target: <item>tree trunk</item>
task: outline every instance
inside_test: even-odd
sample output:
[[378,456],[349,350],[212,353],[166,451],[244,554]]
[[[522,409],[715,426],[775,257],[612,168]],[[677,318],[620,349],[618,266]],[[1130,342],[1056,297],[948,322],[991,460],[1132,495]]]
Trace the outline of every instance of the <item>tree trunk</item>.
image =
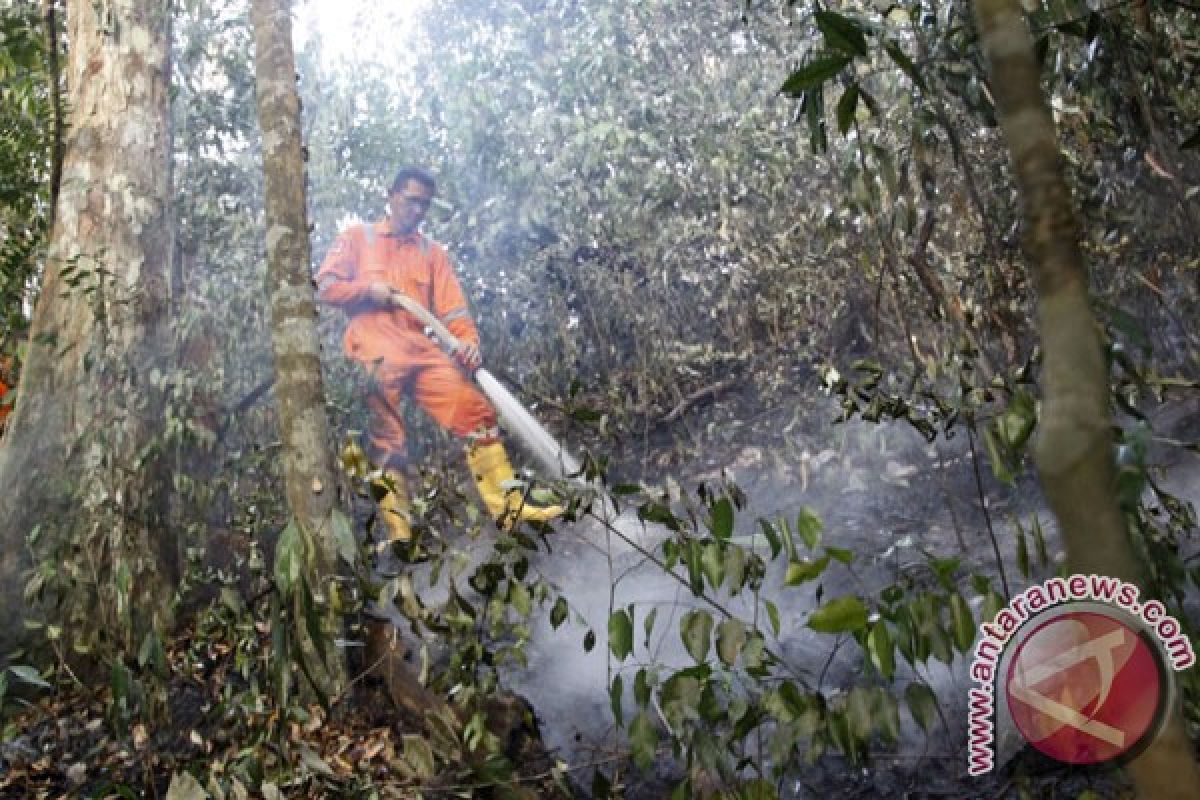
[[[1061,164],[1054,124],[1039,83],[1039,71],[1024,14],[1016,0],[974,0],[976,19],[992,76],[990,84],[1023,199],[1027,226],[1026,242],[1038,292],[1038,315],[1044,354],[1044,402],[1036,459],[1042,485],[1061,527],[1071,572],[1104,574],[1136,582],[1141,573],[1129,542],[1124,515],[1118,505],[1106,361],[1089,302],[1086,267],[1078,243],[1080,234]],[[1140,796],[1148,798],[1200,798],[1200,784],[1189,741],[1177,714],[1173,714],[1163,735],[1130,765]]]
[[[253,0],[251,13],[256,45],[256,80],[259,117],[263,138],[268,266],[267,279],[276,380],[275,389],[283,440],[283,465],[288,503],[313,561],[309,584],[316,591],[326,591],[337,561],[331,527],[334,487],[331,448],[321,375],[316,309],[311,276],[300,109],[293,52],[288,0]],[[294,626],[311,669],[315,656],[326,668],[318,679],[326,696],[333,696],[345,683],[345,667],[341,652],[317,654],[307,637],[302,614],[296,612]],[[330,612],[325,621],[331,627],[337,623],[337,615]]]
[[166,308],[167,176],[168,140],[167,3],[162,0],[71,0],[67,4],[69,52],[66,77],[70,120],[64,148],[58,207],[17,399],[0,454],[0,605],[7,610],[0,622],[0,653],[24,639],[23,619],[31,610],[22,593],[31,559],[25,538],[38,525],[42,529],[35,557],[54,569],[41,577],[43,598],[66,599],[66,636],[124,639],[125,646],[147,626],[165,624],[170,611],[169,592],[179,564],[173,540],[160,524],[162,471],[155,471],[157,452],[152,443],[163,413],[155,400],[153,368],[168,345]]
[[49,187],[50,206],[49,217],[49,230],[53,229],[54,216],[57,206],[57,199],[61,183],[65,128],[61,92],[61,73],[59,63],[59,43],[58,0],[43,0],[43,21],[45,36],[46,67],[48,90],[50,94],[52,118]]

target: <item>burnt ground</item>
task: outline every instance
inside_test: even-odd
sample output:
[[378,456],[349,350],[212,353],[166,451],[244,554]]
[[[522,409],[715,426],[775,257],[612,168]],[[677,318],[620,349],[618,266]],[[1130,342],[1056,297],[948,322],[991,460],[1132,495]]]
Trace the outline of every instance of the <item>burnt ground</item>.
[[[284,797],[358,796],[368,785],[392,787],[390,796],[406,796],[422,784],[430,797],[456,780],[446,775],[437,786],[405,776],[402,742],[412,723],[396,716],[377,682],[361,679],[331,718],[315,713],[306,722],[279,726],[268,704],[257,709],[238,658],[267,636],[264,629],[222,642],[189,629],[166,648],[173,675],[166,695],[172,723],[158,730],[116,722],[110,689],[106,677],[29,700],[30,706],[7,717],[0,750],[0,798],[165,796],[171,777],[185,768],[202,775],[217,765],[227,787],[255,788],[283,763],[306,763],[303,780],[278,787]],[[747,506],[738,516],[735,535],[752,535],[758,517],[794,516],[807,505],[824,520],[824,542],[856,553],[854,563],[823,578],[825,597],[852,591],[868,596],[902,577],[921,581],[928,556],[961,558],[957,578],[977,572],[999,578],[989,521],[1014,590],[1025,584],[1017,566],[1012,534],[1013,519],[1041,518],[1052,558],[1057,556],[1053,525],[1031,475],[1022,476],[1014,489],[997,482],[981,460],[978,480],[965,435],[929,444],[904,425],[852,423],[828,427],[822,437],[788,431],[788,419],[758,418],[770,436],[736,436],[712,449],[654,443],[655,453],[670,455],[663,468],[683,478],[657,486],[678,499],[694,495],[696,486],[731,479],[746,494]],[[606,541],[599,526],[582,524],[561,531],[535,568],[563,590],[586,622],[551,630],[543,615],[534,626],[527,668],[510,674],[511,688],[529,700],[549,754],[577,768],[570,780],[581,795],[591,783],[592,764],[609,773],[624,751],[606,692],[608,666],[603,639],[609,604],[661,609],[655,636],[643,658],[681,664],[676,620],[692,603],[687,592],[627,547]],[[902,707],[901,741],[894,747],[879,743],[866,766],[851,766],[835,754],[798,766],[782,786],[785,797],[1024,798],[1128,797],[1132,792],[1115,768],[1072,768],[1052,761],[1027,746],[985,779],[965,775],[965,661],[961,656],[951,665],[925,668],[921,677],[936,689],[945,722],[926,736]],[[801,622],[815,603],[815,584],[785,590],[777,572],[766,579],[785,621],[778,643],[786,657],[828,691],[850,684],[862,668],[851,646],[830,653],[830,639],[811,633]],[[652,771],[621,772],[627,798],[664,798],[679,775],[679,765],[666,752]],[[1152,456],[1170,468],[1165,482],[1187,500],[1200,498],[1200,473],[1195,456],[1163,447]],[[1164,431],[1173,439],[1195,441],[1200,425],[1192,408],[1168,418]],[[533,796],[552,796],[551,758],[528,764]],[[589,627],[602,637],[592,654],[584,653],[580,640]],[[631,455],[624,468],[650,474],[643,452]],[[652,542],[658,534],[634,525],[623,529]],[[1051,567],[1036,568],[1029,581],[1045,578]]]
[[[824,522],[824,542],[856,553],[855,562],[821,580],[825,598],[852,591],[868,597],[897,580],[934,582],[927,565],[928,557],[959,559],[955,576],[962,587],[970,574],[987,575],[999,590],[1002,582],[995,551],[999,548],[1005,577],[1013,593],[1050,576],[1063,557],[1053,521],[1031,472],[1021,475],[1011,488],[993,477],[980,443],[973,459],[966,433],[929,443],[905,425],[853,422],[833,427],[828,438],[730,447],[720,450],[721,457],[697,459],[682,473],[690,477],[664,489],[682,495],[729,478],[747,495],[747,507],[738,517],[736,536],[754,533],[757,518],[794,517],[803,506],[814,509]],[[978,779],[966,775],[967,658],[960,656],[949,667],[932,660],[919,677],[936,690],[944,723],[926,735],[902,706],[902,739],[896,746],[879,745],[867,767],[853,767],[837,756],[825,756],[812,765],[800,765],[784,786],[786,797],[1090,797],[1127,797],[1131,790],[1114,767],[1079,768],[1053,762],[1029,746],[1010,753],[995,773]],[[554,632],[544,625],[537,632],[529,671],[513,683],[538,709],[547,742],[575,764],[611,752],[619,745],[606,692],[608,660],[605,653],[582,654],[578,643],[585,627]],[[689,664],[671,622],[695,603],[687,593],[626,547],[607,551],[597,530],[572,543],[568,539],[542,567],[584,612],[591,627],[601,631],[610,606],[608,583],[616,581],[610,607],[659,608],[659,630],[649,648],[658,660],[679,666]],[[778,645],[790,663],[818,680],[824,692],[851,685],[863,668],[856,646],[830,652],[833,639],[810,632],[801,622],[816,603],[816,583],[793,589],[782,587],[778,572],[766,582],[784,621]],[[1188,500],[1200,500],[1200,459],[1176,447],[1154,448],[1149,461],[1169,470],[1163,484]],[[1027,578],[1018,565],[1013,528],[1018,521],[1028,533],[1035,515],[1045,533],[1049,562],[1039,566],[1036,555]],[[629,776],[628,798],[661,798],[678,775],[678,766],[666,758],[652,775]],[[1193,442],[1200,428],[1193,406],[1169,408],[1159,429],[1169,438]],[[913,674],[901,671],[895,683],[898,694]]]

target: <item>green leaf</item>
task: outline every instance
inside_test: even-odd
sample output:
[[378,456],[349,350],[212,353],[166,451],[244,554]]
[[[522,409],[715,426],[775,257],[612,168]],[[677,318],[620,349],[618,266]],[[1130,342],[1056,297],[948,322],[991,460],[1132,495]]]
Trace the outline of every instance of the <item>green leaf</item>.
[[829,546],[824,548],[827,554],[841,563],[848,565],[854,560],[855,556],[854,551],[844,548],[840,548]]
[[428,779],[434,776],[436,771],[436,760],[430,742],[423,736],[416,734],[406,734],[402,736],[403,746],[403,762],[408,766],[415,777],[422,779]]
[[691,675],[680,672],[667,679],[660,691],[659,697],[668,726],[677,729],[685,722],[699,718],[698,707],[700,702],[702,690],[700,681]]
[[954,573],[958,570],[961,565],[961,559],[956,557],[948,558],[932,558],[929,562],[937,577],[938,581],[948,592],[953,590],[955,584],[953,579]]
[[648,649],[650,645],[650,639],[656,619],[658,609],[653,607],[644,619],[643,624],[645,636],[644,645]]
[[989,590],[984,596],[984,600],[981,609],[981,621],[993,621],[1000,610],[1006,603],[1005,599],[994,590]]
[[894,639],[897,648],[906,661],[914,665],[921,659],[917,658],[917,648],[916,643],[917,637],[909,609],[902,606],[895,614],[893,618],[897,635]]
[[608,627],[610,650],[619,661],[623,661],[632,653],[633,647],[632,621],[629,615],[623,609],[612,613],[608,622]]
[[140,646],[137,659],[140,667],[150,666],[157,674],[165,674],[166,667],[165,656],[160,638],[155,630],[148,630]]
[[583,641],[583,647],[585,652],[591,652],[594,648],[596,641],[596,637],[593,630],[588,630],[585,635]]
[[831,558],[827,555],[815,560],[806,559],[801,561],[794,561],[789,563],[785,575],[785,586],[796,586],[819,577],[827,567]]
[[900,738],[900,726],[898,702],[891,692],[881,687],[876,688],[876,704],[878,724],[878,730],[887,741],[894,743]]
[[885,621],[881,620],[873,625],[867,639],[867,646],[868,654],[873,665],[876,669],[885,679],[889,680],[893,677],[895,670],[894,644]]
[[827,81],[838,74],[852,59],[851,55],[840,53],[821,55],[811,60],[803,67],[792,74],[781,87],[780,91],[790,96],[797,97],[808,91],[818,89]]
[[1012,397],[1004,413],[997,422],[998,429],[1009,449],[1013,451],[1020,451],[1027,441],[1036,425],[1037,419],[1036,402],[1030,393],[1019,389]]
[[568,614],[568,605],[566,600],[561,596],[559,596],[551,610],[550,617],[550,621],[553,628],[556,629],[565,621]]
[[770,546],[773,559],[777,557],[781,550],[782,544],[781,538],[772,523],[766,519],[760,518],[759,523],[763,536],[766,538]]
[[747,642],[742,653],[742,663],[747,673],[756,678],[763,678],[767,673],[767,665],[766,644],[765,639],[761,633],[755,631],[748,634]]
[[703,545],[699,540],[689,539],[684,547],[683,558],[688,571],[689,585],[692,591],[696,596],[700,596],[704,589],[703,580],[704,576],[703,565]]
[[845,89],[837,105],[836,115],[839,131],[844,136],[853,124],[860,94],[859,85],[855,83]]
[[711,508],[711,519],[709,523],[709,527],[714,536],[719,539],[728,539],[732,534],[734,522],[734,512],[732,504],[728,497],[721,497]]
[[867,56],[867,45],[863,29],[859,23],[852,19],[832,11],[818,11],[815,15],[817,25],[823,36],[828,47],[845,52],[860,56]]
[[730,795],[731,800],[779,800],[779,796],[773,784],[762,778],[751,781],[739,787],[734,795]]
[[717,650],[718,656],[728,667],[733,667],[742,648],[747,638],[745,626],[740,620],[732,618],[721,621],[718,627],[717,638]]
[[830,601],[819,608],[810,616],[807,625],[816,632],[827,633],[852,632],[862,629],[867,623],[867,609],[861,600],[853,595],[847,595]]
[[357,559],[357,546],[353,531],[352,524],[348,517],[338,509],[331,511],[330,526],[338,556],[347,564],[353,566]]
[[851,689],[846,698],[846,713],[852,735],[856,739],[862,741],[868,739],[873,732],[875,725],[874,721],[875,713],[875,700],[873,691],[862,687],[856,687]]
[[828,719],[828,731],[832,742],[836,749],[845,755],[850,764],[858,764],[859,756],[857,744],[851,732],[849,719],[844,708],[840,709],[831,709]]
[[634,696],[636,701],[640,707],[645,708],[649,703],[651,699],[652,688],[650,682],[648,671],[644,667],[636,673],[634,685]]
[[1018,568],[1022,576],[1027,579],[1031,576],[1030,563],[1025,531],[1018,520],[1014,520],[1016,532],[1016,555]]
[[610,704],[614,719],[618,728],[623,727],[622,698],[623,700],[623,680],[620,674],[616,674],[614,678],[609,690],[610,698]]
[[508,601],[519,614],[523,617],[528,617],[532,610],[532,599],[528,588],[523,582],[516,580],[510,580],[509,584]]
[[780,613],[776,604],[768,600],[764,603],[773,634],[778,638],[781,628]]
[[1000,481],[1010,487],[1015,487],[1015,477],[1010,467],[1008,453],[1005,447],[994,431],[993,427],[989,426],[983,429],[983,437],[988,456],[989,464],[995,477]]
[[815,549],[820,541],[823,528],[823,524],[819,516],[810,507],[804,507],[799,513],[796,524],[797,532],[801,539],[810,550]]
[[913,82],[918,87],[924,90],[925,86],[923,79],[912,61],[904,52],[897,43],[890,41],[883,41],[884,49],[896,64]]
[[23,665],[8,666],[8,671],[15,677],[25,683],[39,688],[48,689],[52,688],[50,684],[42,678],[39,672],[34,667]]
[[299,528],[293,519],[287,525],[277,541],[275,551],[274,572],[275,582],[281,593],[288,595],[299,580],[304,562],[304,544]]
[[736,594],[744,586],[747,579],[746,560],[746,552],[741,546],[731,545],[725,548],[724,565],[725,574],[731,594]]
[[634,719],[630,725],[629,732],[630,743],[633,751],[634,762],[639,769],[647,770],[655,763],[658,740],[658,732],[650,715],[643,710]]
[[681,637],[686,648],[695,661],[701,664],[705,662],[708,654],[713,624],[713,619],[708,612],[701,610],[693,610],[684,615],[680,624]]
[[677,532],[681,531],[680,521],[670,510],[667,506],[656,503],[647,503],[638,508],[638,518],[643,521],[661,524],[673,531]]
[[976,628],[973,616],[964,598],[956,591],[950,598],[950,603],[952,623],[952,633],[955,645],[959,651],[965,654],[969,652],[976,638]]
[[[313,595],[307,581],[302,576],[299,595],[306,630],[312,642],[316,655],[326,664],[328,660],[330,639],[325,630]],[[301,667],[306,667],[302,653],[299,660]]]
[[906,701],[914,718],[926,733],[930,732],[939,715],[937,699],[933,692],[927,685],[920,683],[911,683],[907,688],[905,694]]
[[720,544],[715,541],[709,541],[703,545],[701,560],[701,567],[711,586],[715,589],[719,589],[724,580],[725,563]]

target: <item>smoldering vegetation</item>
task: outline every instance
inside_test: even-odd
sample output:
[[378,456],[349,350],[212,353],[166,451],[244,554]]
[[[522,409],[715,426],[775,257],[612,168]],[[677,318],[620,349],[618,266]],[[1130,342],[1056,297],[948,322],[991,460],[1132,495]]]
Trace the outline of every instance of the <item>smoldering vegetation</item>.
[[[1030,462],[1040,420],[1041,362],[1018,203],[967,3],[844,4],[815,11],[797,4],[444,0],[392,5],[309,2],[296,9],[313,256],[319,262],[346,226],[383,217],[390,176],[405,163],[429,167],[440,185],[424,231],[447,246],[481,329],[485,364],[613,496],[619,515],[578,507],[546,537],[499,532],[481,512],[457,442],[406,407],[415,517],[434,557],[405,571],[416,593],[396,601],[414,672],[473,711],[478,697],[505,688],[529,699],[544,742],[581,794],[709,797],[759,790],[785,797],[1067,793],[1121,779],[1060,767],[1021,749],[991,779],[970,783],[964,773],[968,638],[1001,597],[1054,572],[1066,557]],[[192,661],[217,675],[247,720],[274,713],[271,681],[244,664],[279,664],[265,637],[278,538],[286,526],[264,293],[263,205],[249,28],[245,0],[181,4],[174,19],[172,328],[149,417],[163,417],[172,491],[166,525],[188,557],[186,605],[206,637]],[[1185,7],[1153,8],[1146,26],[1117,9],[1071,11],[1061,4],[1032,14],[1076,204],[1109,366],[1122,504],[1158,590],[1195,624],[1196,374],[1199,359],[1195,144],[1197,23]],[[363,438],[370,380],[341,353],[345,317],[326,307],[319,316],[333,453]],[[380,758],[406,791],[422,781],[499,782],[442,741],[426,747],[411,739]],[[360,544],[378,536],[378,512],[363,474],[343,474],[335,490]],[[338,784],[305,761],[295,778],[316,793],[363,777],[351,767]],[[370,718],[370,736],[418,737],[404,720]],[[352,660],[360,657],[361,609],[350,608],[345,634]],[[525,477],[540,486],[536,459],[507,431]],[[362,550],[342,578],[361,602]],[[240,747],[209,777],[225,791]],[[385,707],[371,679],[361,679],[365,710]],[[4,274],[36,283],[19,253]],[[205,735],[228,722],[191,709]],[[19,251],[4,216],[0,254]],[[1189,683],[1180,694],[1194,719],[1197,693]],[[264,783],[261,763],[237,773]],[[42,544],[39,564],[62,560]]]

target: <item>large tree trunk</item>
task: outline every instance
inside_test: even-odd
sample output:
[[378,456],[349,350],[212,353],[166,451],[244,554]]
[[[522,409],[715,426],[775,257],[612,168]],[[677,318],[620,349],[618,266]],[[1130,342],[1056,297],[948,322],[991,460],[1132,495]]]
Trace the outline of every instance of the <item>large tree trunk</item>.
[[178,565],[175,546],[160,524],[160,495],[152,442],[163,413],[154,400],[152,369],[166,347],[167,179],[168,138],[167,3],[163,0],[70,0],[67,4],[69,55],[66,78],[70,115],[55,222],[17,400],[0,452],[0,603],[0,653],[24,638],[23,619],[30,610],[23,597],[24,571],[31,564],[25,537],[40,524],[39,555],[61,548],[55,574],[46,576],[46,590],[76,606],[77,618],[68,618],[67,636],[113,636],[125,644],[148,625],[166,622],[171,584]]
[[[1128,539],[1125,519],[1117,501],[1107,367],[1088,296],[1086,267],[1078,242],[1080,234],[1061,163],[1052,116],[1041,90],[1032,40],[1017,0],[975,0],[976,19],[992,75],[990,84],[1023,199],[1027,229],[1026,241],[1038,291],[1038,314],[1044,354],[1044,403],[1036,457],[1042,486],[1060,524],[1071,572],[1105,574],[1136,582],[1141,573]],[[1200,782],[1189,741],[1176,714],[1161,737],[1130,766],[1140,796],[1150,798],[1200,798]]]
[[[322,383],[315,299],[312,287],[299,97],[297,90],[288,0],[253,0],[251,12],[256,46],[256,78],[259,118],[263,136],[268,266],[267,278],[276,379],[275,392],[283,438],[283,467],[288,503],[314,563],[309,582],[314,591],[326,591],[336,563],[331,521],[334,491],[331,444]],[[297,606],[294,627],[310,667],[325,666],[318,680],[327,696],[333,696],[345,683],[345,666],[341,653],[317,654],[300,621],[304,619]],[[326,621],[332,627],[338,619],[332,612]]]

